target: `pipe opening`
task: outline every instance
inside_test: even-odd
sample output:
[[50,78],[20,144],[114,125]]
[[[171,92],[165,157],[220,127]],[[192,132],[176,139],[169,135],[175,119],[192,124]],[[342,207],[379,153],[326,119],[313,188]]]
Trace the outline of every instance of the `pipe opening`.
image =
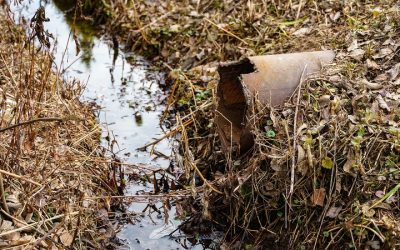
[[247,102],[245,94],[245,86],[242,82],[241,75],[251,73],[255,71],[255,65],[247,58],[246,58],[238,62],[235,62],[223,65],[218,68],[220,79],[217,91],[218,101],[218,110],[231,122],[232,122],[235,127],[242,127],[246,112],[247,106]]
[[233,145],[232,151],[238,151],[243,152],[248,150],[253,144],[253,138],[250,132],[244,129],[246,127],[245,120],[248,104],[248,91],[242,81],[241,75],[248,74],[256,71],[255,65],[247,58],[246,58],[238,62],[235,62],[222,65],[218,68],[218,71],[220,78],[217,91],[218,103],[216,118],[216,122],[222,138],[222,142],[225,148],[231,148]]

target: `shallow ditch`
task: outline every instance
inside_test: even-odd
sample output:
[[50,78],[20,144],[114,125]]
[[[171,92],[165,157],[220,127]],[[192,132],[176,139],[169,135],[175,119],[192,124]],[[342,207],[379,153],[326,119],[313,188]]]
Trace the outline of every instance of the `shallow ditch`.
[[[41,3],[45,8],[46,16],[51,20],[45,23],[45,27],[55,38],[52,42],[55,46],[55,69],[62,74],[66,81],[78,80],[87,86],[81,100],[90,102],[99,107],[98,120],[103,129],[102,138],[103,146],[110,149],[109,155],[116,157],[125,163],[145,166],[151,169],[167,169],[170,164],[171,148],[171,142],[164,140],[157,144],[155,153],[151,154],[146,151],[135,150],[152,140],[163,135],[163,131],[159,124],[159,119],[164,107],[166,94],[163,90],[164,80],[164,74],[156,69],[148,62],[138,55],[122,52],[115,43],[106,40],[98,36],[95,30],[87,22],[81,21],[74,24],[72,20],[73,15],[71,6],[66,1],[51,1],[47,3],[36,0],[25,2],[23,6],[11,6],[17,20],[23,18],[29,23]],[[131,219],[136,223],[125,223],[117,236],[124,244],[120,249],[161,249],[192,249],[206,249],[202,244],[191,244],[199,239],[190,239],[176,230],[173,237],[150,237],[164,226],[163,209],[163,203],[157,202],[155,206],[159,211],[148,209],[148,203],[132,203],[127,209],[130,214],[138,214]],[[153,187],[152,183],[130,181],[126,185],[125,196],[140,194],[152,191]],[[173,206],[169,213],[169,226],[175,228],[182,222],[174,219],[175,210]],[[71,31],[74,27],[80,46],[80,52],[77,56],[77,49]],[[124,172],[129,175],[132,171],[127,167]]]

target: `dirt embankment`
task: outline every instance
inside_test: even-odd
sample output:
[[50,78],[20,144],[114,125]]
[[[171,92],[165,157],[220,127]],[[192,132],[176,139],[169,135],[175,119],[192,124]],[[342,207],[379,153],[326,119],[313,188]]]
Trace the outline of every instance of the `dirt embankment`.
[[33,22],[28,36],[26,27],[16,25],[5,10],[0,10],[0,183],[1,203],[0,218],[0,248],[6,247],[60,249],[70,248],[83,249],[92,248],[101,249],[107,247],[110,238],[115,234],[107,213],[111,211],[110,200],[101,198],[116,193],[116,184],[112,178],[114,170],[103,155],[103,149],[100,145],[101,128],[96,122],[92,106],[79,100],[82,90],[79,82],[62,82],[62,75],[54,70],[52,53],[48,47],[50,41],[43,29],[43,20],[39,11]]
[[[259,246],[266,248],[320,249],[325,248],[340,249],[345,248],[394,249],[399,247],[400,234],[399,221],[399,161],[400,149],[399,106],[400,66],[399,45],[400,7],[398,1],[221,1],[133,1],[105,0],[102,10],[109,18],[106,24],[109,33],[120,38],[127,48],[143,55],[169,70],[172,92],[168,103],[177,110],[175,132],[179,132],[182,142],[179,157],[188,177],[196,176],[192,184],[203,184],[204,190],[194,199],[203,207],[201,216],[227,229],[228,246],[249,249]],[[337,54],[334,64],[327,66],[321,77],[306,81],[287,103],[281,107],[255,106],[253,115],[246,118],[253,124],[253,133],[256,144],[250,153],[240,158],[225,158],[221,151],[213,120],[212,106],[215,100],[214,88],[218,80],[214,67],[219,61],[232,60],[245,56],[316,50],[333,49]]]

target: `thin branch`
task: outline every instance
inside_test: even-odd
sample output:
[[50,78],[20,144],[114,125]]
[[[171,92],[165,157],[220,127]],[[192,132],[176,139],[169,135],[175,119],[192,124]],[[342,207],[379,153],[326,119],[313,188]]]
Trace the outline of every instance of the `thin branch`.
[[239,40],[245,44],[248,45],[250,44],[244,40],[231,32],[217,25],[217,24],[206,18],[205,19],[205,20],[219,29],[225,32],[231,36]]
[[29,179],[23,176],[18,175],[4,170],[0,169],[0,185],[2,185],[2,174],[3,174],[14,177],[15,178],[27,181],[28,182],[38,186],[42,186],[43,185],[39,183]]
[[23,231],[27,229],[32,228],[36,225],[40,223],[44,223],[52,221],[58,219],[62,218],[68,215],[71,216],[77,215],[80,212],[72,212],[74,213],[64,214],[58,215],[51,218],[47,219],[43,221],[33,222],[35,223],[29,224],[27,225],[22,227],[7,231],[0,233],[0,237],[4,237],[3,236],[18,232]]
[[[142,151],[143,151],[150,146],[153,146],[157,144],[161,141],[174,135],[182,129],[182,126],[177,126],[169,132],[165,134],[161,137],[157,139],[154,140],[154,141],[147,144],[139,148],[136,149]],[[194,122],[194,120],[192,119],[189,120],[183,123],[183,126],[187,126]]]
[[9,213],[8,205],[7,205],[5,197],[5,193],[4,186],[3,177],[1,173],[0,174],[0,191],[1,199],[3,206],[4,210],[8,213]]
[[289,196],[291,196],[292,195],[294,190],[295,176],[296,157],[297,137],[297,119],[299,107],[300,100],[300,96],[303,80],[304,74],[306,70],[307,66],[307,64],[306,64],[303,69],[300,80],[298,88],[297,100],[296,105],[294,117],[293,137],[293,150],[292,157],[291,176],[291,181],[290,185]]
[[0,129],[0,133],[9,130],[13,129],[17,127],[23,126],[31,124],[38,122],[54,122],[58,121],[58,122],[70,120],[84,120],[77,117],[71,116],[69,117],[61,117],[63,118],[56,117],[38,118],[37,118],[27,121],[22,122],[3,128]]

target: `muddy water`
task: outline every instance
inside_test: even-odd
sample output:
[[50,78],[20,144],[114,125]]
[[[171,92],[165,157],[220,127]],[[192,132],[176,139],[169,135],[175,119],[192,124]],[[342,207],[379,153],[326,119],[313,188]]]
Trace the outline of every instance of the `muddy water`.
[[[115,138],[116,142],[113,146],[113,152],[124,162],[146,165],[155,168],[167,168],[169,164],[168,157],[171,153],[169,142],[165,140],[158,144],[156,148],[160,153],[157,157],[146,152],[140,152],[135,149],[156,138],[160,137],[163,133],[159,125],[159,117],[164,107],[165,94],[160,87],[164,84],[164,75],[153,68],[151,64],[135,54],[122,53],[116,45],[96,36],[96,32],[86,23],[79,23],[74,26],[80,42],[80,53],[76,56],[76,46],[71,33],[72,21],[68,18],[73,15],[70,7],[66,5],[67,1],[60,1],[42,2],[50,21],[45,23],[45,28],[55,37],[55,69],[61,72],[65,72],[64,77],[68,80],[77,79],[85,84],[86,88],[83,97],[83,101],[93,101],[102,108],[97,117],[103,129],[103,142],[106,147]],[[136,223],[124,225],[118,237],[126,243],[125,249],[203,249],[201,245],[193,246],[183,237],[175,237],[174,239],[167,237],[155,240],[149,238],[150,234],[163,226],[163,217],[154,213],[151,217],[146,213],[136,219]],[[39,0],[25,2],[23,6],[11,6],[17,18],[22,16],[28,20],[32,17],[40,4]],[[143,191],[150,191],[152,187],[129,182],[126,193],[128,195]],[[141,213],[146,204],[132,204],[128,209],[132,212]],[[174,226],[178,225],[180,221],[172,220]],[[162,204],[156,204],[162,210]],[[174,216],[171,210],[170,219]]]

